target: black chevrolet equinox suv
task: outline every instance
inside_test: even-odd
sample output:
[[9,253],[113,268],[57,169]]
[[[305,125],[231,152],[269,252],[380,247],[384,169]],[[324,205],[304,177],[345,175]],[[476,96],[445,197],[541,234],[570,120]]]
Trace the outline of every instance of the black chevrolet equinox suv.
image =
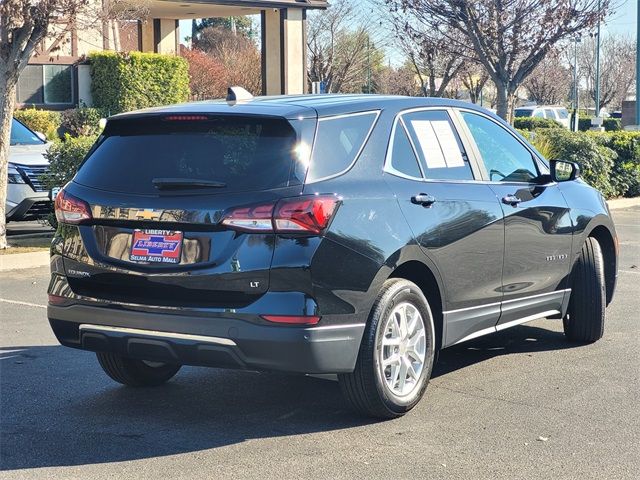
[[234,102],[201,102],[113,115],[72,181],[55,198],[58,227],[52,246],[48,317],[57,339],[65,346],[94,351],[103,370],[116,381],[131,386],[162,385],[184,365],[336,375],[348,403],[362,414],[384,418],[399,417],[415,406],[426,389],[438,350],[542,317],[562,319],[568,341],[590,343],[603,336],[605,309],[613,297],[617,273],[617,236],[604,198],[580,178],[577,163],[546,160],[500,118],[471,104],[451,100],[367,95],[271,96]]

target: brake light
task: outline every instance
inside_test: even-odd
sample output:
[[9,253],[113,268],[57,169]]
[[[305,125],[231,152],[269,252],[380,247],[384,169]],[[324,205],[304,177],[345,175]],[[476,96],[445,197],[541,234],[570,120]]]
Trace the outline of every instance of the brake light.
[[333,196],[316,196],[314,197],[287,199],[281,200],[276,206],[274,217],[274,226],[276,231],[281,232],[309,232],[318,234],[327,227],[335,211],[338,201],[337,197]]
[[273,315],[262,315],[262,318],[268,321],[275,323],[297,325],[315,325],[320,321],[320,316],[295,316]]
[[178,115],[169,115],[162,118],[166,121],[204,121],[208,120],[208,116],[204,115],[196,115],[180,114]]
[[253,232],[304,233],[320,234],[327,227],[337,208],[339,201],[338,197],[331,195],[318,195],[312,196],[283,199],[275,204],[265,204],[235,209],[225,216],[221,223],[237,230]]
[[91,219],[92,215],[88,204],[84,201],[70,194],[63,189],[56,195],[55,204],[55,213],[57,221],[61,223],[73,224],[77,224],[83,221]]

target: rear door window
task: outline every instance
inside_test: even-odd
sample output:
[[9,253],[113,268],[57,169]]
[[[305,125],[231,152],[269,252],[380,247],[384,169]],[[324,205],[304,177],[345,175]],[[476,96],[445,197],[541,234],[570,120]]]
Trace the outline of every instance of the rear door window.
[[348,170],[357,158],[374,125],[379,112],[375,111],[321,118],[319,120],[309,168],[307,175],[306,183],[311,183],[340,174]]
[[285,119],[271,118],[218,116],[203,120],[194,121],[158,119],[125,119],[110,121],[97,146],[81,167],[74,180],[79,184],[111,191],[145,194],[155,194],[159,191],[153,186],[153,180],[158,178],[187,179],[220,182],[226,186],[215,190],[221,192],[231,192],[273,189],[301,183],[302,179],[295,177],[295,168],[297,133]]
[[419,158],[426,179],[463,180],[473,180],[473,173],[460,139],[446,111],[434,110],[426,110],[403,115],[401,121],[406,127]]

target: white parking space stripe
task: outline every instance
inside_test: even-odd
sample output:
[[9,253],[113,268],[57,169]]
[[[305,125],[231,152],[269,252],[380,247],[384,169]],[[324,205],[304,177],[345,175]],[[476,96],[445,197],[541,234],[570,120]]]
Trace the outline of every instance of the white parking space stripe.
[[19,305],[37,308],[41,308],[46,309],[46,305],[34,304],[34,303],[4,299],[0,298],[0,303],[6,303],[10,304]]

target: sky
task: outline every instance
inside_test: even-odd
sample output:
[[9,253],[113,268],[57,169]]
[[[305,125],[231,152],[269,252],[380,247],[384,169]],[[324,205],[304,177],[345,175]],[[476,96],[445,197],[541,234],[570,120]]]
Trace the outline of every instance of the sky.
[[[640,0],[613,0],[619,5],[615,12],[605,21],[602,27],[603,36],[607,34],[619,34],[636,36],[637,32],[637,11]],[[184,38],[191,36],[191,20],[180,20],[180,33],[185,44]],[[368,8],[364,6],[362,13],[364,18],[366,18]],[[254,21],[259,22],[259,16]]]

